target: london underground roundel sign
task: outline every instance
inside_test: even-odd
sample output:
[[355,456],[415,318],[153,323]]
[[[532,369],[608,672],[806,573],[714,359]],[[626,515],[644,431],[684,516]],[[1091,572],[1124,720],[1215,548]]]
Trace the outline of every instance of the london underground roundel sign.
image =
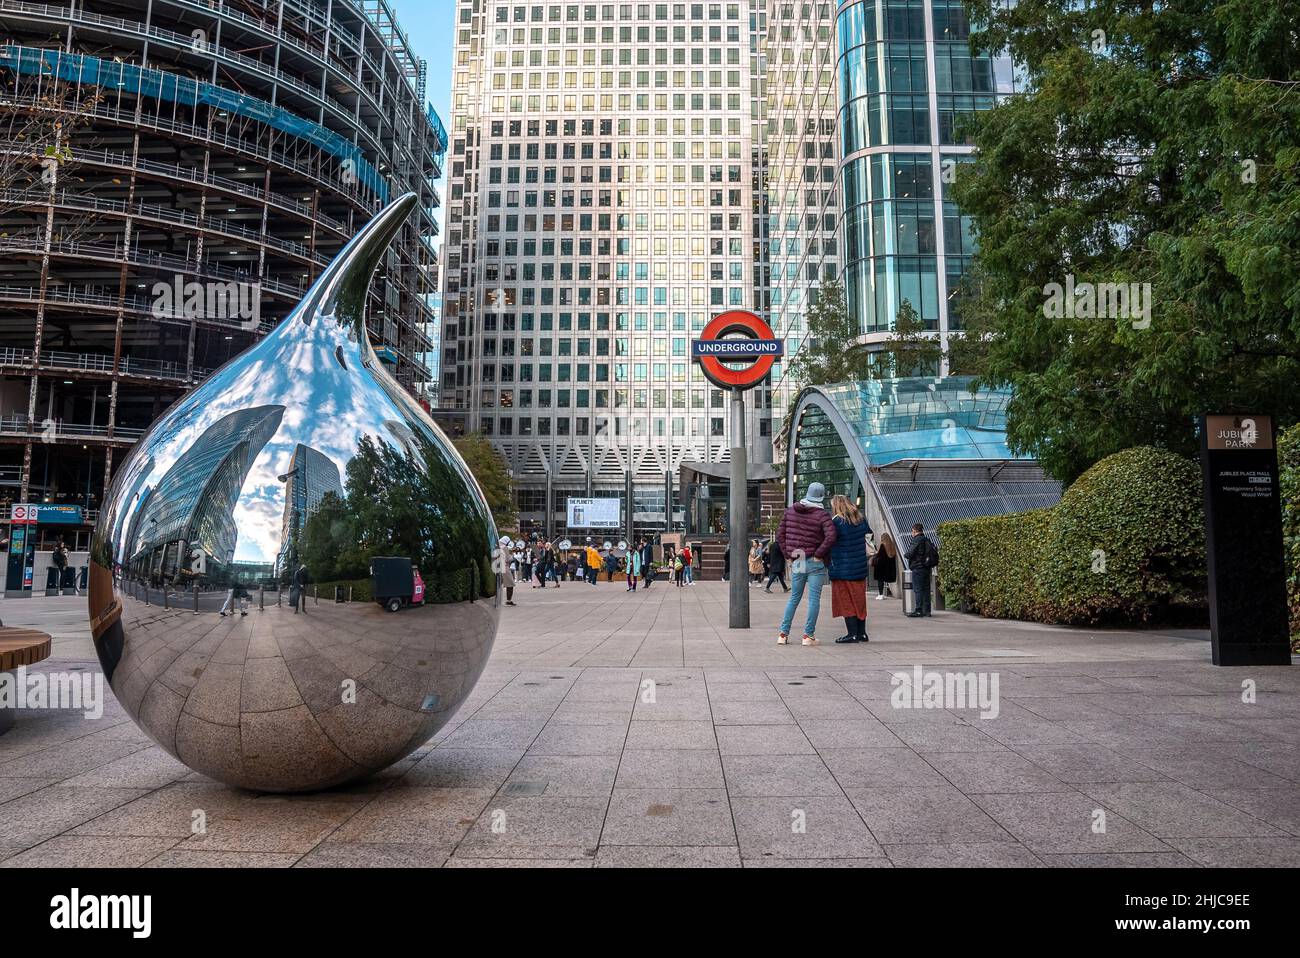
[[[784,355],[783,343],[760,317],[746,310],[731,310],[716,316],[692,343],[692,354],[709,380],[720,388],[745,390],[756,386],[769,375],[776,357]],[[733,362],[748,362],[743,366],[728,366]],[[738,338],[725,338],[734,333],[743,334]]]

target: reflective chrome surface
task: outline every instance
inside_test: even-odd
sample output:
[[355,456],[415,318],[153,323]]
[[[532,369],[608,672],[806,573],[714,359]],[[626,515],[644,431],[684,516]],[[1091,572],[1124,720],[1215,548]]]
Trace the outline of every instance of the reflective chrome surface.
[[[92,542],[89,597],[94,642],[109,683],[131,716],[160,745],[191,768],[223,782],[256,790],[297,791],[335,786],[385,767],[422,745],[449,719],[474,685],[489,655],[499,615],[492,558],[498,534],[479,488],[446,436],[380,365],[364,333],[364,309],[371,273],[417,200],[409,193],[388,206],[352,240],[278,329],[218,371],[164,415],[119,466]],[[426,589],[424,605],[412,605],[410,565],[420,571]],[[389,612],[365,592],[382,592],[403,608]],[[372,556],[396,558],[375,564],[380,578],[370,576]],[[249,595],[241,610],[240,584]]]

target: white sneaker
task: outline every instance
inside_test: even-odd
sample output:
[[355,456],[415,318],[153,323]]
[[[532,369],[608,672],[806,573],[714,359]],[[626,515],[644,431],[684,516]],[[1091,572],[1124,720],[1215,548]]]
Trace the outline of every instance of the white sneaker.
[[880,601],[884,599],[884,595],[883,594],[879,594],[874,598],[878,601]]
[[784,645],[788,644],[788,635],[784,633],[778,633],[777,644],[780,645]]
[[805,635],[802,640],[802,646],[816,646],[820,645],[819,641],[812,637]]

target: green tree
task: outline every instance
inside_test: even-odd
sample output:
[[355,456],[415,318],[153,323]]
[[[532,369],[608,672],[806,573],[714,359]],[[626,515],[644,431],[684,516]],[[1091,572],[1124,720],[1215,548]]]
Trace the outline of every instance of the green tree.
[[498,528],[514,528],[517,522],[517,515],[514,508],[512,477],[505,461],[485,435],[476,432],[467,434],[454,440],[454,445],[465,461],[484,494]]
[[307,565],[311,577],[317,582],[359,578],[368,574],[368,557],[359,550],[355,522],[343,499],[333,492],[326,492],[316,510],[309,517],[304,525],[299,554],[301,561]]
[[416,448],[405,448],[365,436],[359,441],[356,453],[346,466],[343,498],[328,493],[306,522],[299,552],[314,582],[367,576],[370,559],[375,556],[408,556],[430,583],[430,601],[454,601],[464,597],[472,587],[487,595],[494,588],[490,560],[496,534],[492,519],[476,496],[465,496],[465,466],[441,446],[423,442]]
[[943,357],[943,352],[938,338],[927,331],[924,323],[909,300],[904,299],[897,313],[893,330],[876,355],[872,365],[874,375],[878,378],[933,376],[938,375]]
[[865,350],[854,346],[860,330],[858,319],[849,312],[842,287],[837,281],[829,281],[821,284],[806,313],[807,335],[790,365],[791,377],[801,386],[831,384],[868,378],[870,364]]
[[[1203,411],[1272,412],[1284,426],[1300,417],[1300,138],[1300,0],[1190,0],[1166,5],[1134,0],[1023,0],[1011,7],[997,0],[965,0],[977,52],[1008,51],[1027,74],[1031,91],[974,118],[975,161],[959,166],[953,196],[973,221],[979,247],[962,302],[969,343],[957,353],[987,383],[1014,387],[1007,428],[1012,446],[1034,454],[1059,478],[1071,480],[1099,458],[1127,447],[1148,443],[1190,455],[1196,448],[1192,417]],[[1050,294],[1069,284],[1150,284],[1146,310],[1057,310]]]

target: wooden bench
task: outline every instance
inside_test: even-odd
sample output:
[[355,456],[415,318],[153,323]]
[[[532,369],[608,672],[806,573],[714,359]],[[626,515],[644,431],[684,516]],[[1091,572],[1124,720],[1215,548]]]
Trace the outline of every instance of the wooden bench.
[[[20,666],[29,666],[48,658],[51,653],[51,638],[48,634],[32,629],[0,626],[0,672],[12,672]],[[15,710],[0,707],[0,735],[14,725]]]

